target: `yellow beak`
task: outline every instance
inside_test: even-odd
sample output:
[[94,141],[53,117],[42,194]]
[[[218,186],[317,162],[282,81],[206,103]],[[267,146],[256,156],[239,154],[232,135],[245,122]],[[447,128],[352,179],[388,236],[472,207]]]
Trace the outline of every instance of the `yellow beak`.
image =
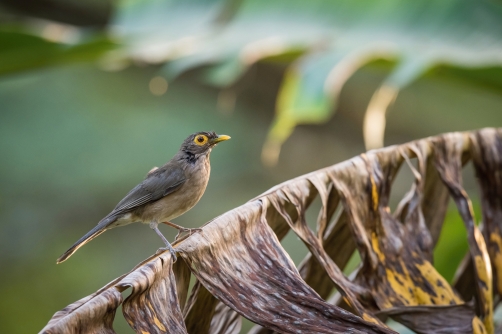
[[229,140],[231,137],[227,135],[218,135],[218,137],[213,140],[214,145],[215,144],[223,141]]

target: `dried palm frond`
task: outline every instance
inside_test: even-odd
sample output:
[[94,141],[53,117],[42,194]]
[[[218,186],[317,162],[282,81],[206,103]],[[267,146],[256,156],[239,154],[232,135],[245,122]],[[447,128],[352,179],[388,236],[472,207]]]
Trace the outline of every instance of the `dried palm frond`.
[[[249,333],[393,333],[383,322],[390,317],[418,333],[493,333],[494,295],[500,296],[502,289],[502,129],[483,129],[476,132],[447,134],[368,152],[345,162],[313,172],[278,185],[247,203],[224,214],[205,224],[202,232],[180,239],[174,244],[182,258],[174,264],[168,251],[154,255],[95,293],[57,312],[41,332],[46,333],[114,333],[112,325],[117,307],[122,303],[124,316],[136,333],[239,333],[242,315],[257,324]],[[439,236],[450,196],[455,201],[468,233],[469,254],[457,274],[454,288],[433,267],[432,253]],[[461,169],[472,158],[481,192],[483,215],[482,228],[476,225],[471,202],[462,186]],[[412,170],[414,182],[393,213],[389,210],[389,199],[392,182],[403,164]],[[311,251],[297,269],[280,242],[291,228]],[[307,224],[305,212],[317,195],[322,203],[315,233]],[[361,264],[348,278],[342,272],[355,250],[361,255]],[[188,298],[190,274],[196,275],[197,281]],[[123,302],[121,292],[130,287],[132,292]]]

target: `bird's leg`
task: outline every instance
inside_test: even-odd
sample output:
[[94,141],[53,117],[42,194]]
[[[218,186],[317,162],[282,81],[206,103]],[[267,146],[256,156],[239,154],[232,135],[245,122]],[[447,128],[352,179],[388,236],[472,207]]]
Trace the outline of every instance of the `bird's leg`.
[[176,237],[176,240],[180,234],[186,232],[188,232],[190,236],[191,234],[197,232],[202,232],[202,229],[200,228],[186,228],[168,221],[166,222],[162,222],[162,223],[177,229],[179,231]]
[[166,245],[166,248],[161,248],[169,250],[173,258],[173,262],[176,262],[177,259],[174,248],[171,245],[168,241],[163,235],[158,228],[158,223],[150,223],[150,227],[156,232]]

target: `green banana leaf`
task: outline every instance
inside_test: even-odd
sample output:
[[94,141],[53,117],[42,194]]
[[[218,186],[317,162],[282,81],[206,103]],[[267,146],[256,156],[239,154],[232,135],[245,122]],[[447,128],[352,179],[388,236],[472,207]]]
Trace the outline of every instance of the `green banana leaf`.
[[[325,0],[307,1],[285,0],[272,2],[255,0],[231,1],[205,1],[195,0],[182,2],[153,0],[120,7],[114,25],[124,30],[121,37],[133,57],[148,62],[167,62],[162,71],[171,80],[182,73],[195,67],[206,66],[203,80],[221,87],[231,87],[255,62],[275,60],[282,55],[295,54],[294,61],[290,61],[278,96],[275,120],[272,124],[263,154],[265,162],[272,163],[277,159],[280,146],[289,136],[297,124],[326,122],[335,111],[338,96],[345,82],[361,67],[378,59],[390,60],[396,64],[373,97],[367,109],[364,133],[368,148],[382,146],[386,110],[395,99],[399,91],[433,68],[438,66],[463,69],[466,78],[473,77],[464,69],[499,68],[502,63],[502,5],[492,1],[444,0],[411,1],[391,0],[371,1]],[[492,72],[475,76],[475,81],[494,85],[498,89],[502,88],[500,80]]]

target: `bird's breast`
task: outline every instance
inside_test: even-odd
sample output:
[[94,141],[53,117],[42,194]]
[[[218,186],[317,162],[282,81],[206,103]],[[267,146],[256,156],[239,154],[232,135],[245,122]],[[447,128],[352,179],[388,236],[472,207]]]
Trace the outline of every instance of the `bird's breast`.
[[187,179],[180,189],[166,196],[161,199],[147,205],[143,211],[142,221],[146,223],[153,221],[161,222],[164,221],[169,221],[181,215],[195,206],[205,192],[210,174],[210,170],[209,159],[204,159],[207,161],[201,161],[192,166],[188,166],[185,172]]

